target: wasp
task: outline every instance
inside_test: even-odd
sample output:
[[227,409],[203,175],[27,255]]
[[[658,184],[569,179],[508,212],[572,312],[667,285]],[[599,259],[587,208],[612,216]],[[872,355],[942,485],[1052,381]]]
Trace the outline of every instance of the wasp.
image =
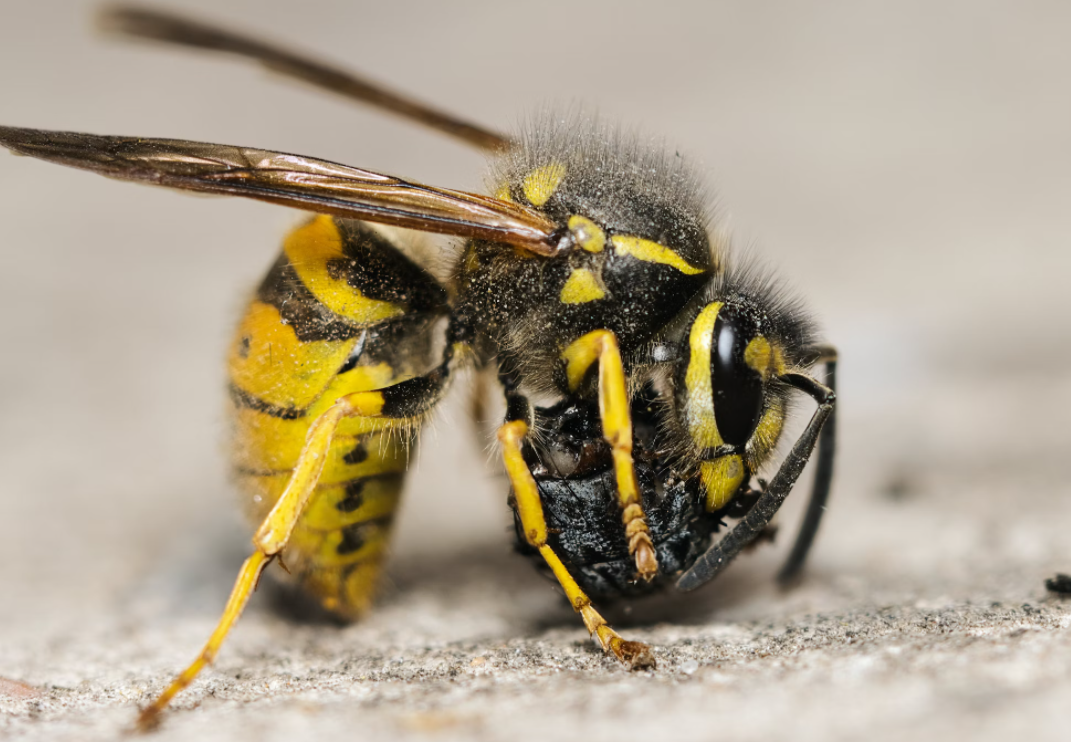
[[[710,580],[766,530],[817,447],[815,480],[805,519],[780,579],[796,577],[814,538],[829,493],[833,472],[836,351],[820,342],[808,314],[762,271],[733,263],[724,240],[710,237],[700,181],[684,162],[580,116],[536,119],[515,138],[491,132],[322,63],[226,30],[159,11],[119,7],[105,13],[106,26],[120,34],[230,54],[440,130],[491,153],[491,196],[433,187],[318,159],[248,147],[0,127],[0,143],[14,152],[126,180],[199,192],[247,197],[316,213],[285,238],[281,254],[249,301],[227,358],[234,471],[255,528],[252,554],[243,565],[219,623],[196,659],[140,714],[140,727],[153,726],[169,702],[212,662],[270,562],[275,561],[327,609],[344,618],[359,618],[372,604],[413,442],[461,367],[493,372],[505,398],[505,419],[497,430],[519,545],[556,581],[601,647],[635,669],[655,664],[649,646],[620,637],[591,601],[641,594],[670,583],[689,591]],[[440,281],[405,249],[395,227],[462,238],[449,281]],[[757,477],[781,438],[793,399],[802,392],[817,408],[767,483]],[[728,517],[739,521],[715,542]],[[824,384],[810,371],[825,366]]]

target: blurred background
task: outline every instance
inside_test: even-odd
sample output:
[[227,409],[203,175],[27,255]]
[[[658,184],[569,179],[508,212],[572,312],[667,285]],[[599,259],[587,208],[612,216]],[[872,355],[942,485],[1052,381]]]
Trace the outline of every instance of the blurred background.
[[[225,0],[143,4],[175,9],[314,53],[496,129],[507,130],[540,105],[577,103],[657,137],[697,162],[717,194],[718,222],[802,295],[841,354],[841,452],[833,500],[803,589],[783,597],[768,583],[781,553],[767,549],[703,601],[695,622],[791,620],[814,611],[865,611],[883,604],[910,607],[1046,601],[1042,579],[1071,568],[1069,484],[1071,201],[1071,8],[1060,2],[677,3],[456,0],[446,3]],[[223,351],[245,300],[301,214],[265,204],[171,194],[0,153],[0,675],[37,685],[59,682],[88,690],[122,687],[132,662],[148,661],[161,678],[192,654],[221,604],[247,543],[225,471]],[[213,55],[102,39],[93,29],[94,2],[58,1],[6,7],[0,31],[0,122],[9,125],[212,141],[302,153],[447,187],[480,189],[482,154],[408,123]],[[497,584],[455,587],[454,579],[502,580],[488,562],[511,564],[505,484],[487,464],[489,442],[472,437],[458,389],[425,437],[398,528],[396,586],[432,590],[431,609],[463,621],[492,616],[479,630],[435,628],[437,638],[539,636],[539,624],[517,627],[515,605],[496,624]],[[555,613],[554,593],[520,564],[521,605]],[[1014,695],[995,672],[985,711],[1005,721],[1016,719]],[[286,619],[255,607],[278,641],[264,650],[291,649]],[[436,564],[457,559],[443,586],[418,578]],[[387,592],[395,620],[413,621],[402,591]],[[1042,673],[1017,691],[1029,695],[1056,677]],[[568,616],[563,637],[578,642],[583,629]],[[816,739],[833,729],[814,721]]]

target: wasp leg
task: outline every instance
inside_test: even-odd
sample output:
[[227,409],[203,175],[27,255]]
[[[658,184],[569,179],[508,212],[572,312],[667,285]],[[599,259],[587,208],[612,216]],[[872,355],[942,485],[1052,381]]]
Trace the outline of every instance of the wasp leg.
[[[625,640],[607,624],[606,620],[595,610],[590,599],[583,591],[547,542],[547,528],[537,485],[522,455],[522,445],[530,427],[524,419],[510,419],[498,430],[498,439],[502,445],[505,466],[512,485],[519,515],[527,542],[539,551],[565,592],[570,603],[581,616],[590,634],[596,636],[605,651],[610,651],[633,669],[650,668],[656,666],[653,654],[645,643]],[[518,397],[510,399],[510,411],[516,410]]]
[[649,581],[657,575],[658,564],[639,494],[632,458],[632,429],[627,385],[619,347],[615,335],[607,330],[595,330],[581,337],[568,346],[561,355],[566,364],[566,374],[570,390],[577,391],[591,366],[597,362],[599,366],[598,388],[600,413],[604,437],[611,446],[619,501],[629,544],[629,552],[634,558],[640,577]]
[[810,458],[825,423],[833,413],[836,395],[832,389],[807,376],[796,373],[787,373],[778,378],[810,396],[819,404],[807,426],[785,458],[774,477],[746,516],[720,541],[709,548],[677,581],[677,587],[682,591],[690,591],[713,579],[749,544],[766,528],[785,500]]
[[360,392],[342,396],[312,424],[287,486],[253,537],[255,552],[243,565],[219,623],[195,660],[138,716],[137,725],[142,731],[156,727],[160,714],[172,698],[188,686],[206,666],[212,662],[251,596],[265,567],[282,552],[316,488],[339,422],[354,417],[398,419],[401,425],[406,418],[413,418],[425,413],[441,398],[449,372],[450,349],[443,365],[426,376],[416,377],[381,390]]

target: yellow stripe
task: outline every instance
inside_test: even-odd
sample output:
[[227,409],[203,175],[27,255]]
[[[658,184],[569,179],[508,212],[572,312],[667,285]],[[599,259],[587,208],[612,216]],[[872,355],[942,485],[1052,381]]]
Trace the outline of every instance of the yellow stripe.
[[634,236],[626,235],[612,235],[611,243],[618,255],[628,255],[642,261],[663,264],[674,268],[687,275],[695,275],[705,272],[705,268],[697,268],[684,261],[675,251],[659,243]]
[[711,367],[712,338],[714,326],[723,303],[713,302],[705,307],[698,316],[692,326],[689,337],[690,359],[685,378],[685,384],[687,392],[686,415],[690,436],[697,445],[708,448],[720,447],[724,442],[718,430],[714,412]]
[[[372,366],[359,366],[343,374],[333,377],[326,389],[306,410],[304,416],[294,419],[283,419],[250,408],[238,407],[232,410],[233,438],[232,462],[239,468],[259,472],[280,472],[292,469],[304,445],[309,426],[339,398],[352,393],[386,387],[406,377],[396,377],[388,364],[383,363]],[[405,468],[404,436],[387,433],[367,440],[368,460],[357,465],[346,464],[341,459],[358,444],[357,437],[388,429],[397,424],[393,421],[373,418],[351,417],[339,421],[330,460],[320,482],[340,481],[369,473],[388,471],[389,462],[401,456],[401,469]]]
[[573,270],[562,289],[560,295],[560,302],[567,304],[579,304],[599,300],[605,298],[605,291],[601,288],[597,279],[590,269],[579,268]]
[[343,249],[342,236],[333,219],[328,216],[318,216],[307,223],[293,230],[284,241],[284,250],[290,262],[306,287],[316,298],[333,312],[360,325],[377,323],[404,313],[404,307],[388,302],[366,298],[343,278],[335,278],[328,271],[328,262],[334,259],[346,259]]
[[523,180],[522,189],[525,197],[532,206],[541,207],[553,196],[566,174],[566,167],[560,163],[554,163],[538,168],[529,173]]
[[279,311],[269,304],[255,301],[249,305],[236,334],[228,359],[228,368],[231,381],[240,389],[268,404],[301,410],[313,403],[333,381],[336,373],[350,354],[357,340],[301,342],[292,327],[284,323]]
[[727,505],[739,488],[743,480],[745,471],[741,457],[737,455],[731,455],[718,458],[712,461],[705,461],[700,466],[701,479],[706,491],[705,507],[708,513],[719,510]]
[[577,245],[587,252],[598,253],[605,248],[605,234],[601,228],[591,220],[579,215],[574,215],[569,218],[567,225]]

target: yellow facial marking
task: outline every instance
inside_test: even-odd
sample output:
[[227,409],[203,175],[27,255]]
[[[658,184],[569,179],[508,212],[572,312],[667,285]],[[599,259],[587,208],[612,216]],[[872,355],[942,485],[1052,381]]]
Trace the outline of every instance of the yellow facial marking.
[[750,341],[744,352],[744,360],[747,365],[758,373],[765,382],[773,375],[779,375],[784,373],[784,361],[779,349],[762,336],[758,336]]
[[508,202],[512,202],[511,190],[509,184],[505,183],[498,188],[494,193],[494,197],[499,200]]
[[669,248],[656,242],[629,235],[614,235],[610,238],[612,246],[619,255],[628,255],[642,261],[662,264],[670,266],[687,275],[695,275],[705,272],[705,268],[697,268],[684,261],[678,254]]
[[579,268],[572,271],[560,293],[560,302],[567,304],[579,304],[599,300],[605,298],[605,293],[594,274],[589,269]]
[[388,302],[366,298],[343,278],[335,278],[328,272],[328,262],[333,259],[344,259],[342,237],[333,219],[328,216],[319,216],[289,233],[284,243],[284,251],[304,284],[316,298],[336,314],[360,324],[372,324],[403,314],[405,308]]
[[574,215],[569,218],[567,225],[577,245],[587,252],[598,253],[604,249],[606,238],[602,229],[590,219],[579,215]]
[[693,324],[689,336],[690,359],[685,378],[687,396],[685,412],[690,436],[697,445],[707,448],[716,448],[724,443],[716,424],[713,403],[713,394],[711,368],[711,347],[714,326],[723,303],[715,302],[704,307]]
[[774,448],[782,432],[784,423],[784,409],[781,403],[773,401],[762,415],[751,440],[748,451],[749,457],[753,457],[753,468],[757,468],[762,461]]
[[567,167],[559,163],[553,163],[534,170],[525,177],[522,184],[522,190],[527,201],[534,206],[541,207],[551,198],[565,176]]
[[769,376],[770,368],[772,357],[772,350],[769,342],[763,336],[759,336],[752,339],[748,344],[744,353],[744,360],[747,365],[758,373],[765,381]]
[[719,510],[727,505],[739,488],[745,476],[745,469],[742,458],[737,455],[729,455],[710,461],[703,462],[700,466],[700,476],[706,491],[705,507],[708,513]]

